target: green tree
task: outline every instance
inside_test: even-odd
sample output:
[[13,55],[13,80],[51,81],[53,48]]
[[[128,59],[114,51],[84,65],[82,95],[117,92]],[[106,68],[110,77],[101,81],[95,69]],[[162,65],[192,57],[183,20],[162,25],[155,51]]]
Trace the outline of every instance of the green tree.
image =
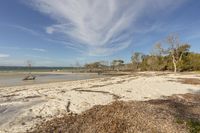
[[119,71],[119,67],[123,66],[124,65],[124,61],[122,60],[113,60],[112,63],[113,70],[115,70],[116,67],[117,69],[117,71]]

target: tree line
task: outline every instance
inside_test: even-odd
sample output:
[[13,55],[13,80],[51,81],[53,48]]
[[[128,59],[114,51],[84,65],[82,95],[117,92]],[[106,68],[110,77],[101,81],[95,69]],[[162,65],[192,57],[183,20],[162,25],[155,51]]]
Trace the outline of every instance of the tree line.
[[174,34],[170,34],[172,35],[167,36],[165,40],[156,44],[155,45],[151,53],[149,54],[144,54],[140,52],[135,52],[133,53],[131,58],[131,62],[125,65],[123,60],[113,60],[110,64],[103,62],[96,62],[88,64],[85,65],[85,68],[91,71],[112,71],[110,70],[117,71],[172,71],[176,72],[189,71],[199,71],[200,69],[200,55],[199,53],[195,53],[190,51],[190,44],[181,42],[178,35]]

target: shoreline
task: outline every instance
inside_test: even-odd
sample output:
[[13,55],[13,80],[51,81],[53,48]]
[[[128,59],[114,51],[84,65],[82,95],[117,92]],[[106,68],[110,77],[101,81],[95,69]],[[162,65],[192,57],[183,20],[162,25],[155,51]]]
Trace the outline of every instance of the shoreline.
[[31,74],[36,75],[36,80],[31,80],[25,81],[21,80],[27,75],[27,72],[18,72],[10,73],[12,72],[7,72],[1,73],[0,71],[0,88],[7,87],[12,87],[28,85],[44,84],[53,83],[63,82],[72,81],[82,80],[89,79],[93,79],[97,78],[106,77],[106,75],[99,75],[96,73],[81,73],[63,72],[34,72]]
[[167,74],[163,74],[154,72],[146,72],[144,73],[139,73],[135,75],[131,75],[112,77],[105,77],[101,78],[72,81],[52,83],[45,84],[29,85],[20,86],[12,87],[4,87],[0,88],[0,117],[1,121],[0,126],[1,132],[23,132],[44,120],[48,120],[53,118],[53,117],[61,115],[67,112],[80,113],[91,108],[95,105],[106,105],[112,102],[117,100],[124,101],[144,101],[161,98],[164,96],[170,96],[174,94],[178,94],[195,93],[200,91],[200,85],[185,84],[178,82],[179,78],[195,78],[200,80],[199,75],[195,74],[177,74],[175,75],[171,73]]

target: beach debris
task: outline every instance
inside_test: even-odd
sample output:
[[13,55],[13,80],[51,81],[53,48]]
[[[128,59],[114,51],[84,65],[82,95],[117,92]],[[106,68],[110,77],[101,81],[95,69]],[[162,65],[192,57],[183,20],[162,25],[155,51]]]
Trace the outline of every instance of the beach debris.
[[39,95],[34,95],[32,96],[26,96],[25,99],[29,99],[38,98],[42,97]]
[[99,93],[107,95],[111,95],[115,101],[116,100],[117,100],[121,98],[121,97],[113,93],[105,91],[89,90],[81,89],[77,89],[73,91],[83,92],[90,93]]
[[54,132],[57,133],[62,132],[69,133],[73,132],[90,133],[98,132],[103,133],[116,133],[139,132],[164,132],[173,133],[177,132],[182,133],[193,132],[197,133],[200,132],[200,109],[199,94],[190,94],[185,95],[180,95],[186,98],[192,99],[188,103],[186,99],[183,101],[179,99],[179,95],[175,95],[167,98],[168,99],[161,99],[146,101],[132,101],[128,102],[120,101],[116,101],[110,104],[106,105],[97,105],[92,108],[77,115],[65,115],[62,117],[54,117],[53,119],[40,123],[33,128],[29,133]]
[[0,113],[4,113],[7,109],[7,106],[0,105]]
[[66,106],[65,106],[68,113],[71,112],[70,109],[71,102],[69,100]]
[[35,80],[36,78],[37,77],[31,74],[27,75],[24,79],[23,77],[23,80]]
[[183,83],[184,84],[189,84],[196,85],[200,85],[200,79],[198,78],[179,78],[179,82]]
[[31,74],[31,70],[32,66],[31,61],[27,61],[29,72],[29,74],[24,78],[22,79],[25,80],[35,80],[36,78],[36,76]]

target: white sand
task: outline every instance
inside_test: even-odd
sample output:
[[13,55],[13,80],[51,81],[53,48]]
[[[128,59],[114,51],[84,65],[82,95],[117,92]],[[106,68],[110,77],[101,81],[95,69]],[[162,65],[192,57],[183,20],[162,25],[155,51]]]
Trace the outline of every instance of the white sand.
[[[95,105],[102,105],[107,104],[115,100],[113,95],[116,95],[120,97],[120,100],[146,100],[160,98],[163,96],[169,96],[175,94],[194,93],[200,91],[200,85],[191,85],[183,84],[176,82],[168,81],[171,80],[177,80],[177,78],[196,78],[200,79],[200,76],[193,74],[178,75],[170,74],[157,76],[158,73],[150,72],[145,76],[140,76],[142,75],[134,76],[133,75],[108,78],[93,79],[89,80],[73,81],[58,83],[51,83],[47,84],[35,85],[12,87],[8,87],[0,88],[0,132],[8,132],[12,133],[19,132],[19,133],[24,132],[29,128],[45,119],[49,119],[56,115],[60,115],[66,112],[66,107],[69,100],[71,103],[69,109],[73,112],[79,113],[90,108]],[[84,90],[95,91],[93,92],[87,92]]]

